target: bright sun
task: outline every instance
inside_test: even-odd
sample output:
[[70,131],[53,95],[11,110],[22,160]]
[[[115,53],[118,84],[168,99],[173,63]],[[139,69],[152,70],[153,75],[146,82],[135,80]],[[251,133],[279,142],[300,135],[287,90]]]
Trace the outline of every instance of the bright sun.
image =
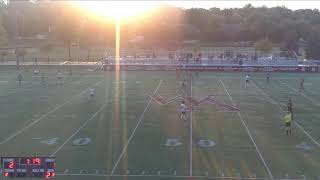
[[159,4],[160,3],[155,2],[141,1],[73,1],[77,4],[93,13],[97,15],[102,16],[109,18],[122,19],[142,15],[153,9],[155,6]]

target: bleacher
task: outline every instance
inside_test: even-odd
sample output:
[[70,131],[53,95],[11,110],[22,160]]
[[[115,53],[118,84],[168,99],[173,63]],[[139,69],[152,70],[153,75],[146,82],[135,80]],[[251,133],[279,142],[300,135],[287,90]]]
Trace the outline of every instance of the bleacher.
[[[272,66],[281,65],[298,65],[298,59],[294,53],[290,52],[280,51],[267,53],[263,52],[251,51],[235,52],[229,53],[231,52],[214,51],[193,53],[189,52],[163,52],[159,53],[149,51],[143,52],[122,52],[119,59],[119,64],[133,64],[137,65],[146,64],[168,64],[175,65],[184,64],[215,65],[268,65]],[[115,56],[110,55],[107,57],[105,57],[106,63],[111,64],[116,64]]]

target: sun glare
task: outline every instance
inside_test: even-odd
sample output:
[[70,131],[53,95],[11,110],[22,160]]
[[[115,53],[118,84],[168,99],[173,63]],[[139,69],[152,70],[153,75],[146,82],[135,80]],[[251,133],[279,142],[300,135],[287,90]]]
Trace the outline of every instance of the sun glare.
[[144,14],[151,10],[158,4],[157,2],[137,1],[73,1],[77,4],[89,11],[99,16],[103,16],[107,18],[123,19],[126,18],[139,16]]

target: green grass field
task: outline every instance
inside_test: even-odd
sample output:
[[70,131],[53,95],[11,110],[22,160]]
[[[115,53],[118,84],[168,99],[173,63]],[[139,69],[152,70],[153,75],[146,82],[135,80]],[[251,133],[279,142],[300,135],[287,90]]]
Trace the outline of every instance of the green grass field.
[[[320,179],[320,118],[319,114],[320,98],[320,76],[316,74],[271,73],[271,82],[267,85],[264,73],[251,73],[252,80],[248,87],[244,87],[244,73],[224,73],[204,72],[192,78],[192,96],[198,99],[210,95],[227,104],[237,106],[241,112],[223,112],[212,106],[204,104],[194,108],[191,116],[188,120],[192,121],[192,133],[190,134],[190,125],[179,119],[179,101],[166,105],[160,105],[147,95],[153,93],[174,98],[180,93],[176,72],[147,71],[141,72],[95,72],[85,68],[73,69],[73,77],[65,78],[62,86],[57,85],[55,73],[57,69],[52,67],[40,68],[48,77],[45,85],[30,72],[23,72],[24,80],[20,88],[16,81],[17,75],[14,69],[1,67],[0,76],[0,117],[1,121],[0,132],[0,148],[1,156],[56,156],[56,179],[76,180],[93,179],[207,179],[281,179]],[[292,100],[295,118],[292,135],[286,136],[282,119],[289,96]],[[305,92],[299,95],[298,84],[301,77],[305,78]],[[216,145],[204,149],[198,143],[202,140],[209,140]],[[88,88],[94,86],[96,93],[92,99],[89,95]],[[174,142],[174,147],[165,146],[170,141]]]

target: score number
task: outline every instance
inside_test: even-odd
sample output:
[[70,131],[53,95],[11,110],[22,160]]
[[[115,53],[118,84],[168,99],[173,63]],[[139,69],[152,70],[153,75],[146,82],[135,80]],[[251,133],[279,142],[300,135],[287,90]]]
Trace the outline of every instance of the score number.
[[3,175],[6,177],[12,177],[14,176],[14,172],[15,166],[13,159],[12,161],[8,161],[4,163],[4,168],[8,169]]
[[41,163],[41,159],[39,158],[21,158],[19,164],[22,165],[40,165]]
[[45,178],[51,178],[55,177],[55,173],[53,172],[47,172],[45,176]]

